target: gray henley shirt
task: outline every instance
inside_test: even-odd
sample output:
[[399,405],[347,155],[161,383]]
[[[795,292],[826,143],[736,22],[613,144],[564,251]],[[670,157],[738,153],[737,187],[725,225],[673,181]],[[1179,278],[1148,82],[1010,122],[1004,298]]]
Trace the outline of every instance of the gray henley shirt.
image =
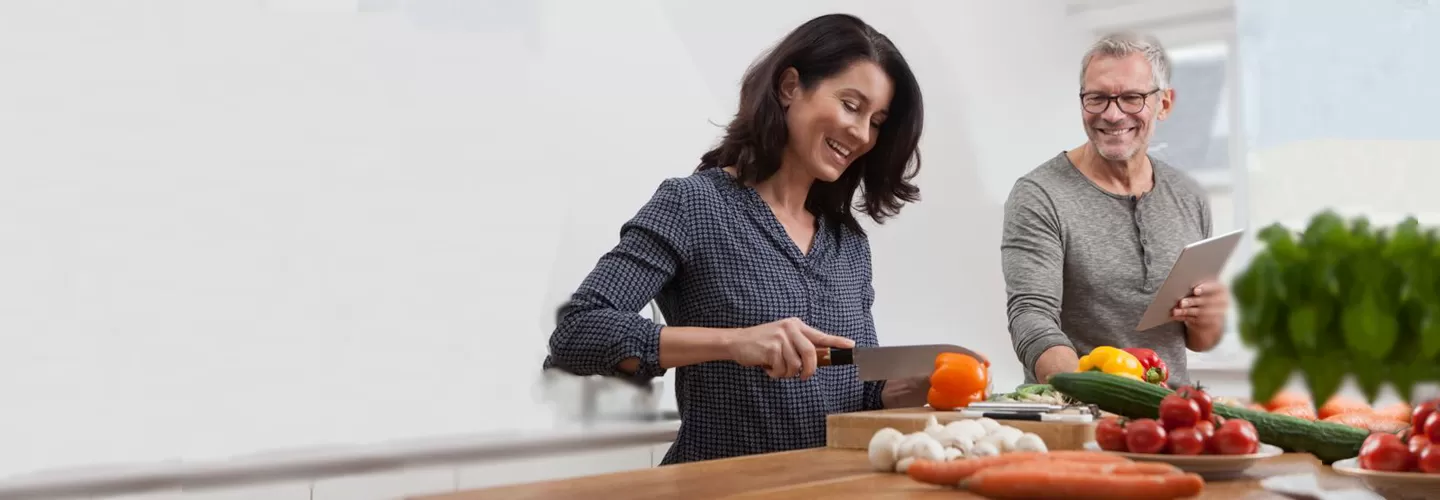
[[1171,386],[1188,383],[1184,323],[1173,322],[1141,332],[1134,329],[1184,246],[1212,235],[1212,219],[1207,194],[1191,177],[1152,157],[1154,188],[1140,197],[1108,193],[1080,172],[1063,152],[1017,180],[1005,205],[1002,244],[1002,264],[1007,288],[1009,329],[1016,354],[1024,366],[1027,383],[1036,383],[1034,367],[1042,352],[1054,346],[1070,346],[1081,356],[1098,346],[1143,347],[1155,350],[1169,367]]

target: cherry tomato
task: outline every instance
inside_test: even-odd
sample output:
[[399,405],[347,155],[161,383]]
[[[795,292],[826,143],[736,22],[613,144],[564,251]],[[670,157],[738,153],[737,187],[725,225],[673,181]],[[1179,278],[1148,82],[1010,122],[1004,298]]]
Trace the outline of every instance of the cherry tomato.
[[1194,400],[1186,399],[1177,394],[1171,394],[1164,397],[1159,407],[1159,419],[1162,425],[1167,431],[1182,428],[1192,427],[1201,420],[1199,406]]
[[1204,452],[1211,454],[1217,453],[1214,447],[1215,442],[1213,438],[1217,427],[1212,421],[1201,421],[1196,424],[1194,428],[1202,435],[1205,446]]
[[1393,434],[1383,433],[1376,433],[1370,435],[1363,443],[1359,455],[1359,463],[1361,467],[1368,470],[1398,472],[1410,471],[1414,459],[1407,446],[1401,442],[1399,437]]
[[1204,452],[1206,445],[1206,441],[1204,436],[1201,431],[1193,427],[1186,427],[1173,430],[1168,432],[1168,452],[1174,455],[1198,455]]
[[1411,436],[1408,440],[1408,448],[1411,453],[1418,456],[1419,452],[1427,447],[1432,443],[1426,436],[1415,435],[1417,436]]
[[1431,413],[1426,419],[1424,427],[1425,431],[1425,436],[1433,443],[1440,442],[1440,411]]
[[1214,434],[1216,427],[1212,421],[1199,421],[1194,427],[1208,441]]
[[1161,453],[1168,444],[1166,430],[1155,419],[1140,419],[1131,422],[1125,427],[1127,449],[1134,453],[1154,454]]
[[1118,418],[1111,417],[1103,419],[1096,427],[1095,434],[1097,443],[1102,450],[1120,452],[1128,452],[1128,447],[1126,440],[1126,429],[1125,422]]
[[1203,388],[1198,386],[1191,386],[1187,385],[1180,388],[1176,393],[1182,397],[1196,402],[1200,412],[1199,420],[1209,420],[1213,412],[1213,400]]
[[1440,444],[1430,444],[1416,454],[1416,458],[1418,469],[1422,472],[1430,474],[1440,474]]
[[1415,406],[1412,412],[1411,423],[1415,435],[1426,435],[1425,423],[1428,417],[1436,411],[1437,406],[1440,406],[1440,401],[1432,400]]
[[1239,419],[1227,420],[1217,431],[1211,441],[1215,452],[1219,454],[1236,455],[1252,454],[1258,451],[1259,443],[1258,434],[1254,426],[1247,421]]

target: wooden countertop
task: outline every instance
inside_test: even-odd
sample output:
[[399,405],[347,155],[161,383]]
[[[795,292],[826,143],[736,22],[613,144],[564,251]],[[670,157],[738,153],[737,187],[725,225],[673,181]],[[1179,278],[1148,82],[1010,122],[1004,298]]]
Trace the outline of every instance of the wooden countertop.
[[[508,500],[574,498],[588,500],[646,498],[675,498],[696,499],[729,498],[765,499],[864,498],[882,499],[981,498],[958,490],[918,483],[901,474],[871,472],[865,451],[829,448],[812,449],[658,467],[649,469],[418,497],[411,500]],[[1248,471],[1246,477],[1228,481],[1210,481],[1200,498],[1229,499],[1281,499],[1287,497],[1263,490],[1259,482],[1266,477],[1315,471],[1321,478],[1321,484],[1328,488],[1361,488],[1360,483],[1335,473],[1308,454],[1286,454],[1257,464]]]

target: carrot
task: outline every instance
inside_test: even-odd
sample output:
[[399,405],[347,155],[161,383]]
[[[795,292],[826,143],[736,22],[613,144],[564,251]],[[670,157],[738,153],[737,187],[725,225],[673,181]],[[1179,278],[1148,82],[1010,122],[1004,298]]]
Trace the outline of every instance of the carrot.
[[1410,427],[1407,423],[1395,420],[1373,412],[1355,412],[1335,415],[1323,419],[1323,421],[1341,424],[1373,432],[1395,433]]
[[1101,463],[1131,463],[1131,459],[1111,454],[1074,450],[1066,450],[1045,453],[1033,452],[1019,452],[987,457],[948,461],[918,460],[911,464],[906,474],[913,479],[924,483],[951,486],[980,471],[988,468],[1021,463],[1047,463],[1059,461]]
[[[1114,462],[1110,463],[1096,462],[1085,462],[1062,460],[1051,460],[1038,467],[1050,471],[1060,470],[1071,472],[1082,472],[1095,474],[1136,475],[1159,475],[1184,473],[1181,469],[1171,464],[1160,462]],[[995,466],[983,470],[979,473],[987,473],[991,471],[1013,469],[1027,469],[1036,467],[1036,461],[1027,461],[1007,465]]]
[[1375,414],[1398,421],[1407,423],[1411,423],[1413,407],[1409,404],[1404,402],[1401,402],[1375,409]]
[[1283,390],[1275,395],[1269,401],[1265,403],[1266,408],[1272,411],[1280,408],[1284,408],[1294,406],[1303,406],[1310,407],[1313,403],[1307,394],[1293,390]]
[[1318,419],[1326,419],[1330,417],[1344,414],[1364,412],[1369,412],[1373,410],[1371,406],[1362,401],[1351,397],[1339,395],[1333,396],[1320,407],[1317,412]]
[[1047,457],[1053,460],[1059,460],[1100,463],[1129,463],[1133,460],[1121,456],[1110,453],[1078,450],[1056,450],[1045,453]]
[[1203,491],[1205,482],[1201,477],[1192,473],[1147,475],[1107,475],[1065,470],[1005,468],[985,471],[974,475],[959,484],[967,491],[992,499],[1045,499],[1049,498],[1071,500],[1105,499],[1110,500],[1146,499],[1164,500],[1197,496]]
[[1271,411],[1272,414],[1286,415],[1312,421],[1317,420],[1317,415],[1315,410],[1309,406],[1300,405],[1276,408]]

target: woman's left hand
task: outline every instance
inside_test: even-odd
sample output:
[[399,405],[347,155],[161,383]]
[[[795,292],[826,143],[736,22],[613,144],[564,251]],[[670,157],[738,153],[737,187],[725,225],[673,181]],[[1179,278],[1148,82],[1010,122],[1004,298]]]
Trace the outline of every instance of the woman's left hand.
[[927,397],[930,387],[930,376],[925,376],[907,379],[891,380],[887,381],[881,395],[884,408],[924,407],[927,403]]

